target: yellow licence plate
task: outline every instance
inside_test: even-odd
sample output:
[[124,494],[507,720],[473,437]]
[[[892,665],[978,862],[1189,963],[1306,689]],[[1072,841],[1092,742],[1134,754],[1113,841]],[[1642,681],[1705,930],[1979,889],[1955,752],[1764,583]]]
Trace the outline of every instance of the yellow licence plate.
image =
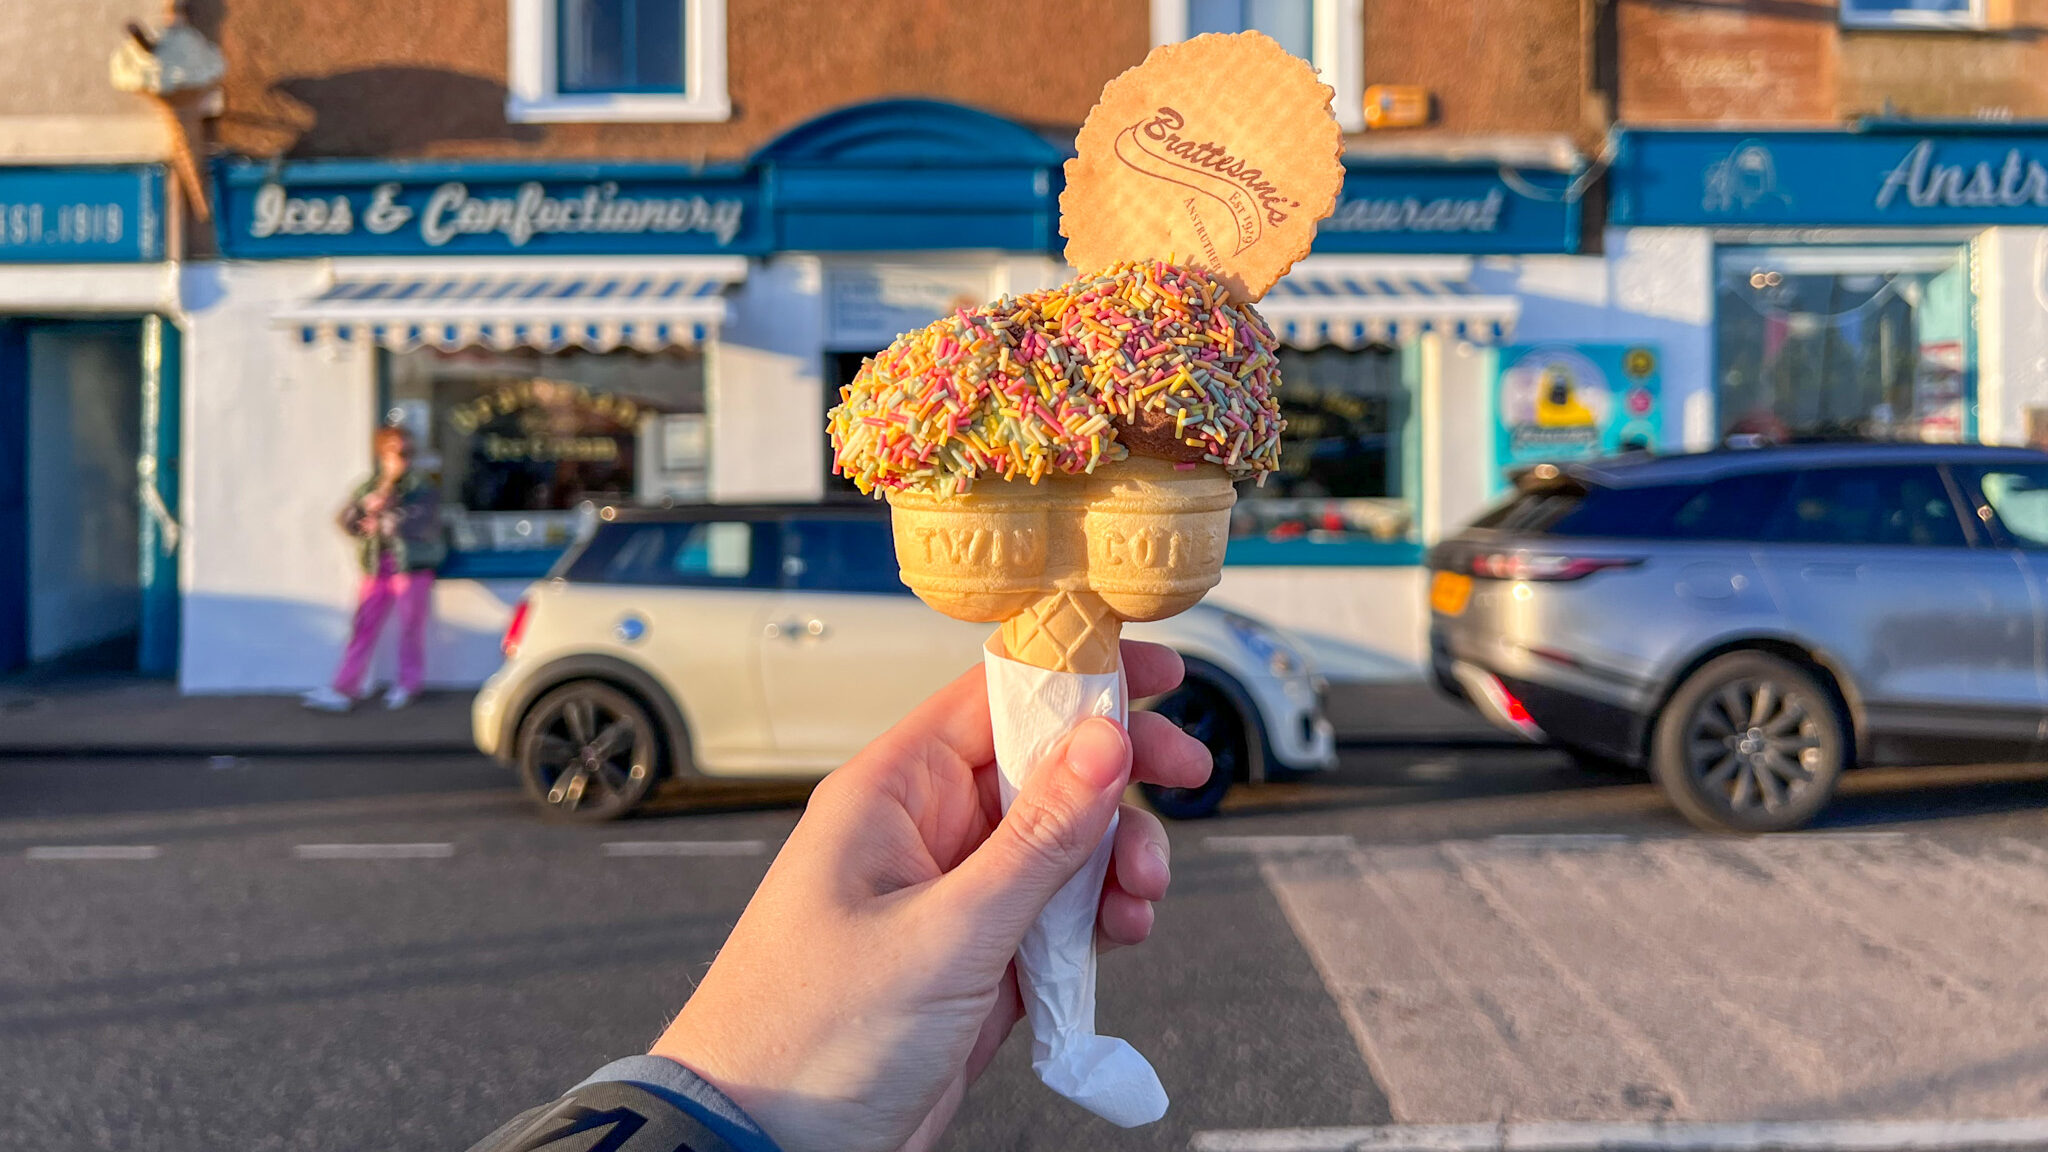
[[1430,594],[1430,605],[1435,612],[1454,617],[1462,614],[1467,606],[1472,588],[1472,578],[1466,575],[1441,570],[1433,576]]

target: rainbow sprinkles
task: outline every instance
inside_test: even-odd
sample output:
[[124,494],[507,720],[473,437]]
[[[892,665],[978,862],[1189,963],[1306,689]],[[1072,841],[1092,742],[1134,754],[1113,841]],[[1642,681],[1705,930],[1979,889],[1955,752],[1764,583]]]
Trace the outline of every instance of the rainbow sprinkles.
[[864,365],[828,417],[836,471],[865,491],[912,490],[943,494],[965,494],[980,475],[1037,482],[1049,473],[1081,474],[1127,456],[1122,432],[1147,455],[1162,455],[1191,468],[1204,461],[1222,466],[1235,479],[1262,477],[1277,466],[1282,421],[1274,395],[1278,382],[1274,336],[1253,308],[1231,302],[1222,285],[1202,271],[1155,260],[1124,263],[1050,290],[1023,294],[950,315],[901,338]]

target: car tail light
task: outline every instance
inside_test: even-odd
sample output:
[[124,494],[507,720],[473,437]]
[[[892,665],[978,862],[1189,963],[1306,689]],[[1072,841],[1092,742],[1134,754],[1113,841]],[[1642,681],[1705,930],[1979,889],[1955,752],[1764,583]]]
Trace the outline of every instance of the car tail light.
[[1499,692],[1501,706],[1508,719],[1517,726],[1534,726],[1534,721],[1523,703],[1496,677],[1494,683]]
[[501,650],[507,658],[516,657],[530,616],[531,602],[522,598],[515,607],[501,643]]
[[1644,562],[1638,557],[1587,556],[1556,553],[1513,552],[1475,555],[1470,562],[1471,574],[1482,578],[1540,582],[1558,582],[1579,580],[1600,571],[1637,566]]

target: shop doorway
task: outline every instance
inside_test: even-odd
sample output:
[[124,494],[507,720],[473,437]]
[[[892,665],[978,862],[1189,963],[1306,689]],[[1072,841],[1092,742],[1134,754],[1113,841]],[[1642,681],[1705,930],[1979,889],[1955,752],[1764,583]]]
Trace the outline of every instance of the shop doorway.
[[158,317],[121,319],[0,318],[0,671],[175,673],[177,646],[176,522],[177,330]]

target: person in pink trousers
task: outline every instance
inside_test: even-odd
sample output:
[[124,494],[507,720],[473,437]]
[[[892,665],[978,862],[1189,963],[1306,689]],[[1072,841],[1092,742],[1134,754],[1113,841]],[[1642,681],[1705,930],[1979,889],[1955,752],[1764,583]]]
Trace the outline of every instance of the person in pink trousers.
[[437,493],[429,480],[411,469],[411,440],[401,428],[379,428],[373,443],[377,466],[374,475],[357,487],[338,520],[343,530],[356,540],[362,575],[349,639],[331,684],[304,694],[305,706],[324,711],[345,712],[357,703],[381,631],[394,607],[399,621],[398,679],[383,699],[389,709],[400,709],[415,701],[425,679],[424,639],[430,612],[435,569],[444,555]]

